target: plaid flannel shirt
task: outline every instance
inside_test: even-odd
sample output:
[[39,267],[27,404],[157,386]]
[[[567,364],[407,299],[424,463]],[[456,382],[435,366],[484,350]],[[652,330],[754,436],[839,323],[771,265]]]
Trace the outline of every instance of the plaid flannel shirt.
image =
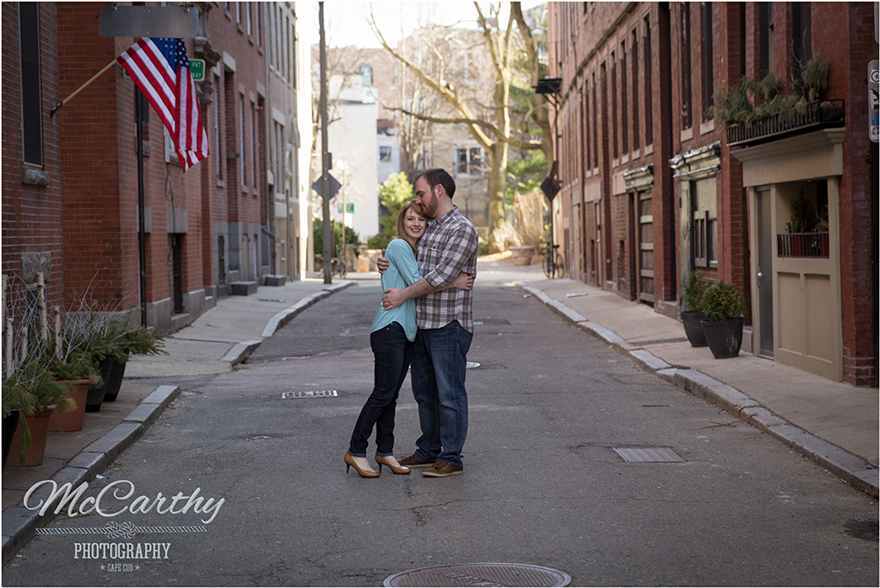
[[[430,221],[428,228],[418,244],[418,260],[419,272],[433,287],[442,288],[451,282],[462,272],[476,277],[478,245],[478,236],[471,222],[464,217],[455,205],[452,210],[439,219]],[[417,321],[420,329],[435,329],[444,327],[456,319],[467,332],[473,333],[473,290],[467,291],[452,288],[442,291],[438,291],[416,299]]]

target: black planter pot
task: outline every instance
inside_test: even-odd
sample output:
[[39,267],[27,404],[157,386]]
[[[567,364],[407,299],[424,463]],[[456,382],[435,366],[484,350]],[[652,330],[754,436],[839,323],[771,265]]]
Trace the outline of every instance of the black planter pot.
[[114,359],[110,371],[104,398],[104,402],[111,402],[116,401],[122,384],[127,363],[128,362],[120,362]]
[[109,381],[111,369],[114,361],[112,357],[105,357],[100,363],[100,371],[103,383],[99,386],[94,386],[89,388],[86,403],[85,412],[95,412],[99,411],[104,399]]
[[737,357],[741,348],[742,340],[744,317],[737,317],[737,318],[720,321],[702,321],[701,324],[703,328],[708,345],[714,356],[717,359]]
[[700,321],[708,320],[706,316],[703,312],[681,312],[681,320],[685,330],[686,335],[692,347],[706,347],[708,344]]
[[18,427],[20,411],[16,409],[11,411],[10,416],[2,418],[2,457],[3,459],[2,466],[5,467],[9,454],[13,437]]

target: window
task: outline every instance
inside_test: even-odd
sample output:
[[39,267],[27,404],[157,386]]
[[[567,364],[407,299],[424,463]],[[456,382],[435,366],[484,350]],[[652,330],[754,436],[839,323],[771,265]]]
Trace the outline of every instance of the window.
[[380,161],[385,162],[392,162],[392,148],[389,146],[379,146],[379,157]]
[[40,4],[36,2],[19,2],[19,10],[21,49],[21,84],[22,100],[21,123],[23,134],[23,146],[24,162],[37,166],[42,166],[42,139],[41,118],[40,53],[39,12]]
[[360,67],[361,78],[363,86],[373,86],[373,74],[372,67],[368,64],[362,64]]
[[614,52],[612,52],[610,60],[611,62],[610,98],[611,106],[611,118],[610,118],[612,130],[611,132],[613,149],[612,154],[613,159],[617,159],[619,155],[618,148],[618,140],[619,128],[617,112],[617,98],[618,94],[617,77],[617,65]]
[[259,194],[258,172],[257,174],[258,164],[257,135],[259,128],[259,111],[257,106],[254,102],[250,102],[251,110],[250,138],[251,174],[251,179],[254,190],[254,195]]
[[625,44],[621,42],[620,51],[620,70],[621,86],[620,90],[621,94],[621,115],[622,119],[621,123],[622,137],[622,153],[626,155],[629,151],[628,137],[629,133],[628,108],[627,81],[627,66],[625,48]]
[[213,144],[212,149],[214,156],[217,177],[222,178],[222,163],[220,141],[220,118],[219,97],[222,92],[219,92],[220,86],[220,77],[216,75],[213,76],[214,83],[214,87],[219,90],[216,92],[217,98],[213,100],[211,121],[213,133]]
[[644,111],[646,115],[645,142],[647,146],[653,144],[653,116],[650,115],[653,111],[652,84],[652,57],[651,52],[652,44],[650,22],[649,17],[646,17],[644,22],[645,30],[644,56],[645,70],[645,79],[644,86],[645,90],[644,101]]
[[484,170],[482,164],[482,147],[457,147],[455,150],[456,172],[456,176],[481,176]]
[[696,267],[717,267],[717,233],[716,229],[717,219],[716,193],[717,189],[716,177],[710,179],[694,182],[689,182],[689,187],[693,194],[693,230],[692,241],[694,262]]
[[758,4],[758,52],[759,78],[762,79],[773,71],[773,57],[774,31],[773,16],[774,10],[773,3],[769,2],[762,2]]
[[251,37],[252,35],[251,8],[251,3],[249,2],[244,3],[244,7],[246,14],[246,31],[248,36]]
[[239,102],[239,162],[240,183],[242,187],[246,185],[245,174],[245,114],[244,110],[245,106],[245,96],[241,94]]
[[632,111],[633,147],[636,150],[640,145],[639,102],[638,90],[640,85],[638,76],[639,72],[638,67],[639,57],[637,32],[633,29],[631,39],[631,43],[630,58],[632,66],[632,101],[631,99]]
[[701,5],[702,27],[702,67],[703,78],[702,83],[703,93],[702,120],[706,121],[713,117],[711,115],[712,110],[714,89],[713,46],[713,42],[712,9],[713,3],[709,2],[705,2]]
[[793,65],[792,78],[799,78],[801,73],[807,62],[812,57],[811,32],[811,4],[808,2],[793,2],[791,5],[792,21],[792,51]]
[[688,129],[692,127],[692,95],[691,52],[691,32],[690,5],[686,3],[681,5],[682,12],[681,23],[681,67],[682,71],[681,80],[681,103],[682,129]]

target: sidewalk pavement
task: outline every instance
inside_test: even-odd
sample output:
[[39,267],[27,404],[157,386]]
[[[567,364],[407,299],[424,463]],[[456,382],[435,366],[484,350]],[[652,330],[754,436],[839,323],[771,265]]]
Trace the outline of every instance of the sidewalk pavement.
[[[479,261],[477,283],[514,283],[577,326],[595,336],[657,376],[715,404],[788,445],[871,496],[878,497],[878,390],[835,382],[746,353],[736,358],[715,360],[708,348],[691,348],[679,321],[656,313],[651,308],[571,279],[545,280],[539,264],[515,267],[508,258],[496,256]],[[172,384],[155,387],[154,379],[173,380],[225,373],[244,360],[267,338],[307,307],[361,280],[378,280],[378,273],[348,273],[348,279],[329,285],[315,279],[287,283],[282,286],[261,286],[255,295],[223,297],[191,325],[165,338],[167,355],[131,357],[118,401],[103,404],[99,412],[87,413],[81,433],[50,433],[43,465],[28,468],[8,467],[3,470],[3,565],[54,516],[24,509],[22,496],[34,483],[48,479],[75,486],[96,479],[123,451],[137,441],[180,394],[180,388]]]

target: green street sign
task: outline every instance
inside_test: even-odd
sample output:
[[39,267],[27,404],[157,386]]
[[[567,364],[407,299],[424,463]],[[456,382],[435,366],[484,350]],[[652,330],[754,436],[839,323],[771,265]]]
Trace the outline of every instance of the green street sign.
[[[190,59],[190,68],[192,75],[194,81],[203,81],[205,74],[205,60],[199,59]],[[127,70],[124,69],[124,77],[129,78],[131,77]]]
[[[348,213],[354,213],[354,203],[346,203],[345,206],[345,211]],[[337,206],[337,210],[340,215],[343,211],[343,207],[341,203],[340,202]]]

